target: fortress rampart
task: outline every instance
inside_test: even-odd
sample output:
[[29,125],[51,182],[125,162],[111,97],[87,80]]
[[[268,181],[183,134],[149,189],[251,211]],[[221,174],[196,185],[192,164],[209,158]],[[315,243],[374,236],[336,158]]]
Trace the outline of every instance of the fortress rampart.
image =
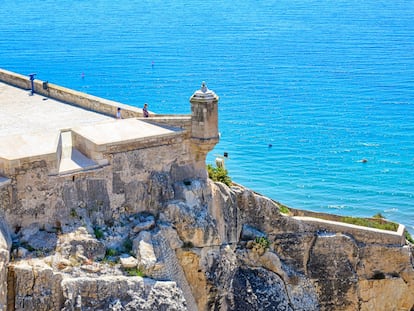
[[[47,137],[41,136],[42,141],[49,137],[48,146],[36,152],[6,156],[0,149],[0,197],[1,210],[8,225],[13,230],[35,223],[45,227],[62,226],[65,219],[71,218],[71,213],[87,213],[96,222],[119,218],[122,213],[132,213],[146,210],[157,211],[165,200],[171,199],[169,189],[177,183],[197,178],[206,179],[205,161],[206,155],[218,141],[218,97],[204,85],[190,98],[192,115],[160,115],[154,114],[149,118],[143,118],[141,109],[89,95],[38,80],[34,80],[35,95],[56,100],[62,105],[69,103],[93,112],[110,116],[108,120],[96,123],[62,128]],[[312,212],[297,211],[294,218],[304,223],[313,230],[339,231],[357,236],[359,240],[366,242],[404,245],[404,225],[396,232],[370,229],[339,223],[335,216],[313,217]],[[31,85],[28,77],[0,69],[0,81],[14,87],[28,91]],[[123,120],[114,120],[117,107],[122,107]],[[155,190],[149,186],[160,183],[165,186]]]
[[[0,310],[35,310],[39,305],[49,310],[61,310],[64,306],[95,307],[98,302],[103,310],[113,303],[113,299],[124,305],[136,300],[141,304],[155,294],[153,303],[174,304],[180,296],[180,310],[206,310],[216,301],[221,304],[225,299],[244,302],[247,292],[253,290],[260,304],[265,300],[278,304],[282,302],[292,310],[392,310],[380,300],[397,297],[391,304],[402,310],[412,310],[413,271],[411,246],[406,244],[403,225],[395,232],[366,228],[342,223],[339,216],[291,209],[289,215],[281,214],[281,204],[236,184],[231,187],[208,181],[206,169],[206,155],[218,143],[218,96],[203,84],[190,98],[191,115],[153,115],[143,118],[141,109],[102,99],[6,71],[0,70],[0,112],[5,111],[0,128]],[[109,270],[102,260],[109,252],[119,251],[119,263],[112,263],[120,270]],[[145,267],[145,279],[120,274],[131,268]],[[259,236],[269,243],[263,248],[256,244]],[[118,107],[122,108],[122,119],[114,118]],[[146,285],[145,294],[138,293],[142,283]],[[134,298],[126,297],[125,293],[133,293]]]

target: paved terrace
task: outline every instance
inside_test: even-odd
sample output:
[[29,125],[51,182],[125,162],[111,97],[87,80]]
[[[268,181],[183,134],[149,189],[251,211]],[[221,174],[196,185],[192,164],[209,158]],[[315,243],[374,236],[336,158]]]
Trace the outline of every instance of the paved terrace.
[[67,172],[97,164],[80,153],[72,147],[71,137],[65,139],[61,132],[72,129],[79,135],[86,137],[98,145],[115,143],[125,141],[133,141],[145,139],[151,137],[162,136],[173,134],[173,130],[154,125],[135,118],[118,120],[113,117],[61,102],[38,94],[30,95],[30,91],[14,87],[0,81],[0,161],[16,161],[20,159],[32,158],[42,155],[52,154],[56,155],[60,139],[62,146],[62,157],[59,172]]

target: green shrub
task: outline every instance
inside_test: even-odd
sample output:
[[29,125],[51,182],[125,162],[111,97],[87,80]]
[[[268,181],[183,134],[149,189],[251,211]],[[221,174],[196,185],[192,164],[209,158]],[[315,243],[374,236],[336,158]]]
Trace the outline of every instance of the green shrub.
[[126,272],[128,276],[134,276],[145,277],[145,273],[138,267],[134,267],[136,268],[126,268],[125,271]]
[[108,256],[106,255],[102,260],[101,262],[105,264],[107,264],[111,266],[115,266],[117,262],[119,259],[118,257]]
[[128,238],[124,240],[123,245],[124,250],[126,253],[130,253],[131,252],[133,247],[133,243],[131,239]]
[[94,230],[95,237],[98,239],[102,239],[104,237],[104,233],[103,232],[99,227],[95,227]]
[[374,215],[373,218],[380,219],[385,219],[385,217],[380,213],[378,213]]
[[265,237],[256,237],[255,241],[254,242],[255,245],[265,250],[269,248],[270,244],[270,241]]
[[406,240],[413,244],[414,244],[414,240],[410,233],[406,230],[405,231],[405,236]]
[[118,251],[117,250],[112,248],[108,248],[107,250],[106,248],[106,252],[105,257],[113,257],[118,255]]
[[289,208],[288,207],[284,205],[279,203],[279,211],[284,214],[289,214],[290,212]]
[[72,208],[70,212],[70,216],[74,218],[77,217],[78,217],[77,211],[73,208]]
[[215,181],[221,182],[227,185],[227,186],[231,186],[232,182],[230,177],[228,176],[228,172],[226,169],[219,167],[213,167],[210,163],[208,166],[207,164],[207,169],[209,178]]

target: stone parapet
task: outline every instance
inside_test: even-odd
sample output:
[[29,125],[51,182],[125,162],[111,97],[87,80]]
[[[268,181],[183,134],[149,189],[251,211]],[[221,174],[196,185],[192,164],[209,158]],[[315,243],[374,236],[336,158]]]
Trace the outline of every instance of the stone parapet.
[[[50,83],[46,81],[36,79],[33,81],[34,85],[34,89],[35,93],[67,103],[74,105],[93,111],[112,116],[116,116],[117,108],[120,107],[122,116],[124,118],[143,117],[142,109],[129,106],[118,102],[105,99],[67,88]],[[27,76],[22,75],[2,69],[0,69],[0,81],[4,82],[13,86],[28,90],[31,89],[31,82]]]
[[152,124],[163,126],[169,126],[181,128],[181,129],[186,130],[190,133],[191,133],[191,124],[192,124],[190,115],[156,115],[155,117],[145,118],[140,119],[147,122],[148,122]]
[[20,168],[29,167],[35,165],[34,163],[43,163],[42,165],[48,168],[51,174],[56,174],[57,172],[58,162],[57,157],[57,153],[44,153],[44,154],[22,158],[16,159],[8,159],[0,158],[0,173],[1,173],[7,176],[12,176],[18,172],[16,171]]
[[181,139],[181,135],[176,133],[172,133],[166,134],[162,136],[150,137],[139,138],[117,142],[101,144],[96,143],[92,140],[85,137],[74,131],[72,132],[74,148],[75,147],[87,156],[92,159],[99,162],[105,159],[105,155],[113,153],[127,152],[128,151],[141,149],[155,147],[161,145],[168,145],[176,142],[176,141]]

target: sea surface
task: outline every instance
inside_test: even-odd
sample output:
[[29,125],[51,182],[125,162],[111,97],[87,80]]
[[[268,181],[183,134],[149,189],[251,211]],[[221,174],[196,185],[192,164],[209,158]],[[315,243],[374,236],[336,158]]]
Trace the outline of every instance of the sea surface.
[[72,1],[30,0],[0,0],[0,67],[23,74],[36,73],[39,79],[139,107],[147,102],[151,111],[158,113],[190,113],[189,97],[198,89],[203,81],[220,96],[219,113],[220,142],[207,158],[209,164],[227,151],[226,168],[234,181],[292,207],[343,215],[370,216],[379,213],[391,220],[403,223],[414,233],[414,1],[349,0],[325,1],[272,0],[264,1],[184,1],[76,0]]

